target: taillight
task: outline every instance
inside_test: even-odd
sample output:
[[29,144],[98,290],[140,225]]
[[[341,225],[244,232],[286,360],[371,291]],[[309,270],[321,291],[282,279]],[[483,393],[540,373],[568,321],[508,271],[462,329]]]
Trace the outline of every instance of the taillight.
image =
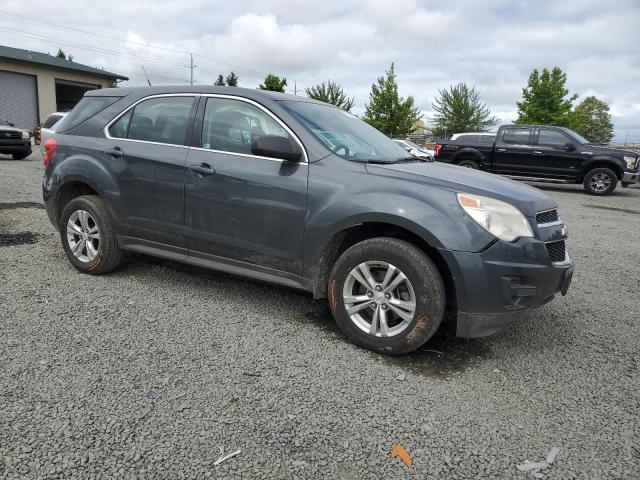
[[49,138],[44,144],[45,154],[43,158],[43,162],[45,167],[49,164],[58,145],[55,139],[53,138]]
[[436,156],[438,155],[440,150],[442,146],[443,145],[435,144],[434,147],[434,155]]

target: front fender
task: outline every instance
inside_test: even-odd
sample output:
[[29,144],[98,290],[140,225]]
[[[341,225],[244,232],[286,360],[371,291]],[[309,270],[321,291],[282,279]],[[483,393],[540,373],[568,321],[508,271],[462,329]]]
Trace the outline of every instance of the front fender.
[[615,172],[619,180],[622,180],[622,175],[626,167],[626,163],[618,158],[606,155],[595,155],[585,160],[582,165],[581,176],[584,177],[587,173],[598,165],[602,167],[604,163]]

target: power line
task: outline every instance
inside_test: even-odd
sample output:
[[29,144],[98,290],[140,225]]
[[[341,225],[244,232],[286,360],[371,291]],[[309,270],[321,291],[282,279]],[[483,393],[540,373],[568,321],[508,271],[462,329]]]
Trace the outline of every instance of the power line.
[[[147,43],[124,39],[114,36],[103,34],[93,32],[64,25],[27,16],[8,12],[1,12],[11,16],[45,24],[77,32],[118,41],[125,43],[174,52],[189,55],[193,54],[191,52],[159,46]],[[194,56],[230,67],[262,75],[266,75],[272,73],[257,70],[247,67],[196,53]],[[290,80],[295,81],[295,79],[290,78]]]
[[189,65],[182,64],[151,57],[146,57],[135,55],[120,53],[112,50],[104,49],[100,47],[96,47],[88,46],[55,38],[42,36],[42,35],[25,32],[0,26],[0,30],[8,33],[50,42],[56,42],[63,45],[67,45],[86,50],[126,58],[131,58],[140,60],[144,60],[148,62],[156,63],[180,67],[188,68]]

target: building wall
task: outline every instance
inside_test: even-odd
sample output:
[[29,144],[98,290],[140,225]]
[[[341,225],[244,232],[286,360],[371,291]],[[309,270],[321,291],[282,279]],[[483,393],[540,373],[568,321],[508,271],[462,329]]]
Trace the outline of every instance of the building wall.
[[105,89],[114,85],[112,80],[87,74],[80,72],[74,72],[55,68],[10,61],[0,59],[0,70],[28,74],[36,76],[39,121],[43,122],[49,114],[56,111],[55,79],[58,79],[98,85]]

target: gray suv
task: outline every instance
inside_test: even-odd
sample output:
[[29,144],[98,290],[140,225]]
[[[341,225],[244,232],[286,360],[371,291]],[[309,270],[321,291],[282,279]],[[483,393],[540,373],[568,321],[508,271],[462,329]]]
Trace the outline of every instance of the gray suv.
[[49,218],[59,231],[63,247],[71,263],[82,272],[99,275],[117,267],[126,249],[310,291],[315,298],[326,298],[338,326],[357,344],[381,353],[400,354],[419,348],[438,330],[448,309],[460,337],[476,337],[495,333],[520,315],[551,300],[559,292],[565,295],[574,271],[565,244],[566,230],[557,213],[555,201],[541,191],[494,175],[413,157],[387,137],[349,113],[307,98],[234,87],[157,87],[102,89],[88,92],[45,145],[43,192]]

